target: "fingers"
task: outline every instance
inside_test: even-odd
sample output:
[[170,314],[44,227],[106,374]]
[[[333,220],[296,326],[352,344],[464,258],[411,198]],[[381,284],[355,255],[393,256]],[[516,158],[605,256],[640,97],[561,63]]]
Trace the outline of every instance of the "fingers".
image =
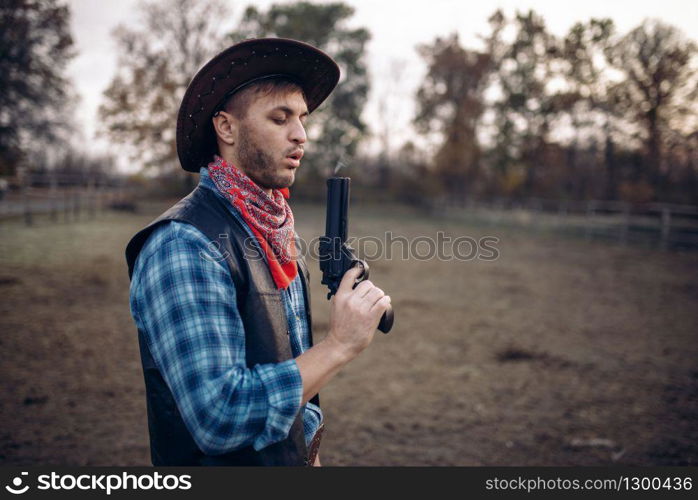
[[381,299],[385,294],[380,288],[374,287],[368,291],[361,299],[368,304],[369,308],[374,305],[377,301]]
[[363,271],[362,266],[356,265],[344,274],[337,293],[342,295],[355,304],[355,306],[367,312],[377,312],[379,309],[381,313],[390,305],[390,297],[385,295],[384,291],[376,286],[369,280],[364,280],[359,283],[353,288],[354,284]]
[[385,295],[374,303],[370,310],[372,312],[380,311],[381,314],[386,311],[391,304],[391,299],[389,295]]
[[342,278],[338,291],[345,293],[351,291],[354,283],[358,277],[362,274],[363,270],[362,265],[357,265],[346,272]]
[[363,297],[375,287],[370,280],[366,280],[359,283],[354,290],[354,294],[359,297]]

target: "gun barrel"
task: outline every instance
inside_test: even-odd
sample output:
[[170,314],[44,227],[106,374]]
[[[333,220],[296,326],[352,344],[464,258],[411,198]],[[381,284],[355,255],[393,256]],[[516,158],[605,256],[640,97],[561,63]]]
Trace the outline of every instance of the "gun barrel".
[[[348,235],[348,216],[350,189],[350,177],[332,177],[327,180],[327,197],[326,230],[325,237],[320,239],[320,267],[323,274],[321,282],[329,287],[328,300],[336,292],[343,276],[356,262],[360,262],[365,270],[358,280],[368,279],[368,264],[360,260],[354,255],[353,250],[346,243]],[[394,316],[393,310],[390,306],[382,317],[378,326],[379,330],[385,333],[389,332],[393,326]]]
[[326,236],[333,239],[338,238],[342,243],[347,240],[348,228],[348,218],[350,178],[344,177],[332,177],[327,180],[327,203],[326,226]]

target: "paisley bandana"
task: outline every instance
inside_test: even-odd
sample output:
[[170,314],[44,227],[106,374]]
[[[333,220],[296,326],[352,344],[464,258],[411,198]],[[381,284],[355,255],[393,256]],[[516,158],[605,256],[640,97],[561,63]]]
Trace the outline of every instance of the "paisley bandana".
[[297,275],[297,251],[295,243],[294,220],[292,212],[287,200],[290,196],[288,188],[273,189],[271,197],[242,171],[227,162],[219,156],[215,154],[214,161],[208,164],[209,175],[218,189],[239,211],[251,229],[264,253],[277,289],[286,289]]

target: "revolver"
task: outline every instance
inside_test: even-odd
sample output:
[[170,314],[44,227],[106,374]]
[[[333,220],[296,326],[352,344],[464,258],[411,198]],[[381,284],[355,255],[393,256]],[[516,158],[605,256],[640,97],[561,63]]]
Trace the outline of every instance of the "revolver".
[[[365,261],[356,257],[353,250],[347,243],[350,177],[331,177],[327,181],[326,235],[320,238],[319,249],[320,268],[322,273],[321,283],[328,286],[329,290],[327,297],[329,299],[335,294],[345,273],[357,264],[363,267],[363,272],[357,279],[354,287],[369,277],[369,266]],[[377,329],[387,334],[392,328],[394,317],[392,306],[389,306],[381,318]]]

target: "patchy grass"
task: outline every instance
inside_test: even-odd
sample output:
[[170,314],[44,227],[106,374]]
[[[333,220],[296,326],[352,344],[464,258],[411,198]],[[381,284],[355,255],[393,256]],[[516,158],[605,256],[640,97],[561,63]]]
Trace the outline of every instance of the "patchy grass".
[[[371,259],[371,280],[391,295],[396,315],[395,327],[387,336],[378,332],[372,345],[330,382],[321,394],[327,425],[321,460],[328,465],[666,465],[698,463],[698,317],[695,306],[698,295],[698,255],[605,245],[468,225],[454,220],[444,221],[401,206],[354,206],[350,222],[350,235],[383,237],[385,230],[410,239],[419,236],[497,236],[498,260],[400,259],[397,246],[392,260]],[[128,305],[128,281],[123,253],[129,237],[167,206],[149,206],[138,214],[107,212],[94,219],[69,223],[38,220],[34,227],[24,227],[19,220],[0,223],[0,340],[2,388],[0,395],[0,464],[143,465],[149,462],[144,390],[136,336]],[[326,335],[329,307],[316,260],[309,256],[316,341]],[[293,205],[299,234],[309,242],[324,230],[324,207]]]

